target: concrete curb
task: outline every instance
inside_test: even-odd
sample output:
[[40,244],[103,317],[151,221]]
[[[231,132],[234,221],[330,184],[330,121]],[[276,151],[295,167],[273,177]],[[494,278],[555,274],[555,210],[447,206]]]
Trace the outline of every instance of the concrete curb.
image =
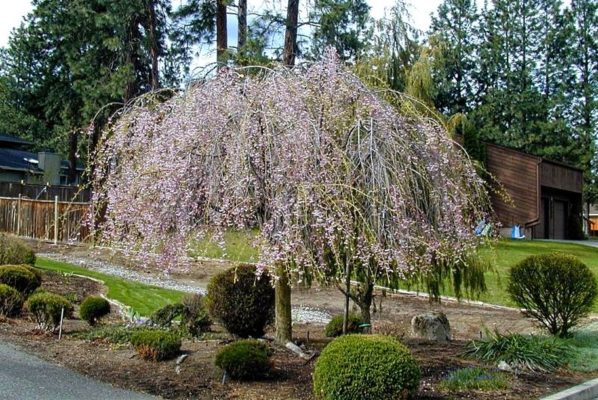
[[540,400],[593,400],[598,399],[598,378],[597,378],[571,388],[561,392],[543,398]]

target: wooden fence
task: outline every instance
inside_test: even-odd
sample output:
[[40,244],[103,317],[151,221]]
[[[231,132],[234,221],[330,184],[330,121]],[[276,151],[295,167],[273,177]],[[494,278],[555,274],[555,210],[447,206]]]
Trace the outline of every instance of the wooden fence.
[[81,202],[88,202],[90,199],[90,189],[83,189],[77,186],[49,185],[24,184],[16,182],[0,182],[0,197],[18,197],[27,198],[35,200],[48,200],[53,201],[57,195],[59,200],[59,201],[66,202],[72,201]]
[[60,202],[56,196],[55,201],[47,200],[34,200],[22,198],[14,198],[0,197],[0,231],[30,238],[61,242],[84,241],[88,239],[89,229],[84,222],[90,206],[88,203],[72,202]]

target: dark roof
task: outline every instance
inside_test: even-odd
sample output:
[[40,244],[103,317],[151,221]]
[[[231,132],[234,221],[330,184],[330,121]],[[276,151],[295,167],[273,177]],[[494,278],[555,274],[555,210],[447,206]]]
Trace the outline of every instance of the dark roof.
[[2,134],[0,134],[0,142],[1,144],[24,145],[32,145],[32,143],[26,140],[13,136]]
[[26,160],[38,160],[37,154],[25,151],[7,148],[0,148],[0,169],[24,171],[34,173],[42,173],[37,164]]

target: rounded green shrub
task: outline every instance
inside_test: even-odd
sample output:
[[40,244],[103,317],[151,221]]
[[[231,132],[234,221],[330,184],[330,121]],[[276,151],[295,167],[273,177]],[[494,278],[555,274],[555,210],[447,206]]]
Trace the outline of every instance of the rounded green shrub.
[[7,317],[13,317],[19,315],[21,311],[23,304],[23,297],[17,290],[12,287],[5,284],[0,284],[0,315]]
[[246,339],[235,342],[224,347],[216,354],[215,365],[225,371],[231,378],[241,380],[250,380],[264,377],[269,372],[270,368],[269,358],[270,350],[266,344],[254,339]]
[[131,336],[130,342],[141,357],[146,360],[159,361],[173,358],[180,352],[181,344],[181,340],[179,336],[173,333],[165,331],[150,329],[137,332]]
[[31,248],[18,239],[4,234],[0,234],[0,265],[10,265],[8,264],[16,265],[18,264],[35,265],[35,253]]
[[[331,319],[328,323],[325,328],[325,335],[328,337],[337,337],[343,334],[343,325],[344,315],[337,315]],[[361,333],[362,331],[360,327],[362,323],[362,319],[358,315],[354,314],[349,314],[348,322],[347,327],[347,333]]]
[[48,292],[39,292],[30,296],[26,303],[26,307],[32,315],[39,328],[48,331],[54,331],[58,326],[60,322],[61,312],[64,307],[64,317],[66,318],[72,316],[73,306],[67,299],[60,295]]
[[11,286],[24,295],[27,296],[35,291],[41,284],[41,274],[32,271],[33,268],[25,265],[4,265],[0,267],[0,283],[2,283]]
[[104,316],[110,313],[110,303],[105,299],[99,296],[90,296],[83,300],[80,306],[79,313],[81,319],[87,321],[92,327]]
[[241,337],[262,337],[266,328],[274,319],[274,291],[270,277],[266,271],[258,275],[255,267],[251,265],[239,265],[213,277],[208,286],[208,293],[206,297],[206,305],[211,316],[222,324],[227,331]]
[[407,348],[394,338],[378,335],[344,335],[337,338],[327,345],[316,362],[313,377],[313,385],[316,398],[327,400],[386,400],[405,399],[414,395],[418,387],[421,374],[417,363]]
[[181,301],[183,308],[181,318],[181,323],[183,327],[191,336],[196,337],[204,332],[209,331],[212,321],[206,308],[204,302],[204,297],[200,294],[187,294]]
[[545,326],[550,333],[562,337],[567,337],[571,328],[575,326],[581,318],[587,315],[591,309],[598,292],[598,284],[595,277],[590,269],[576,258],[570,255],[556,253],[528,257],[512,268],[510,272],[509,282],[507,290],[515,303]]

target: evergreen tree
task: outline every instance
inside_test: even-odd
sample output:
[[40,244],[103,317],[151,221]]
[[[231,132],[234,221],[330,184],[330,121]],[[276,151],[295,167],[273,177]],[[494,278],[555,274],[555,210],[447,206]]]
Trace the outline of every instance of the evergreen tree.
[[478,16],[474,0],[445,0],[439,7],[436,13],[432,18],[431,28],[429,34],[429,41],[434,41],[441,51],[434,65],[433,77],[436,89],[435,105],[442,112],[448,115],[469,112],[475,100],[476,87],[474,78],[477,64],[476,53],[478,42],[476,34]]
[[312,40],[311,53],[314,58],[320,57],[324,49],[329,46],[334,46],[341,59],[354,61],[361,56],[368,46],[368,42],[371,35],[370,28],[368,27],[370,7],[365,0],[315,0],[309,17],[316,25]]

